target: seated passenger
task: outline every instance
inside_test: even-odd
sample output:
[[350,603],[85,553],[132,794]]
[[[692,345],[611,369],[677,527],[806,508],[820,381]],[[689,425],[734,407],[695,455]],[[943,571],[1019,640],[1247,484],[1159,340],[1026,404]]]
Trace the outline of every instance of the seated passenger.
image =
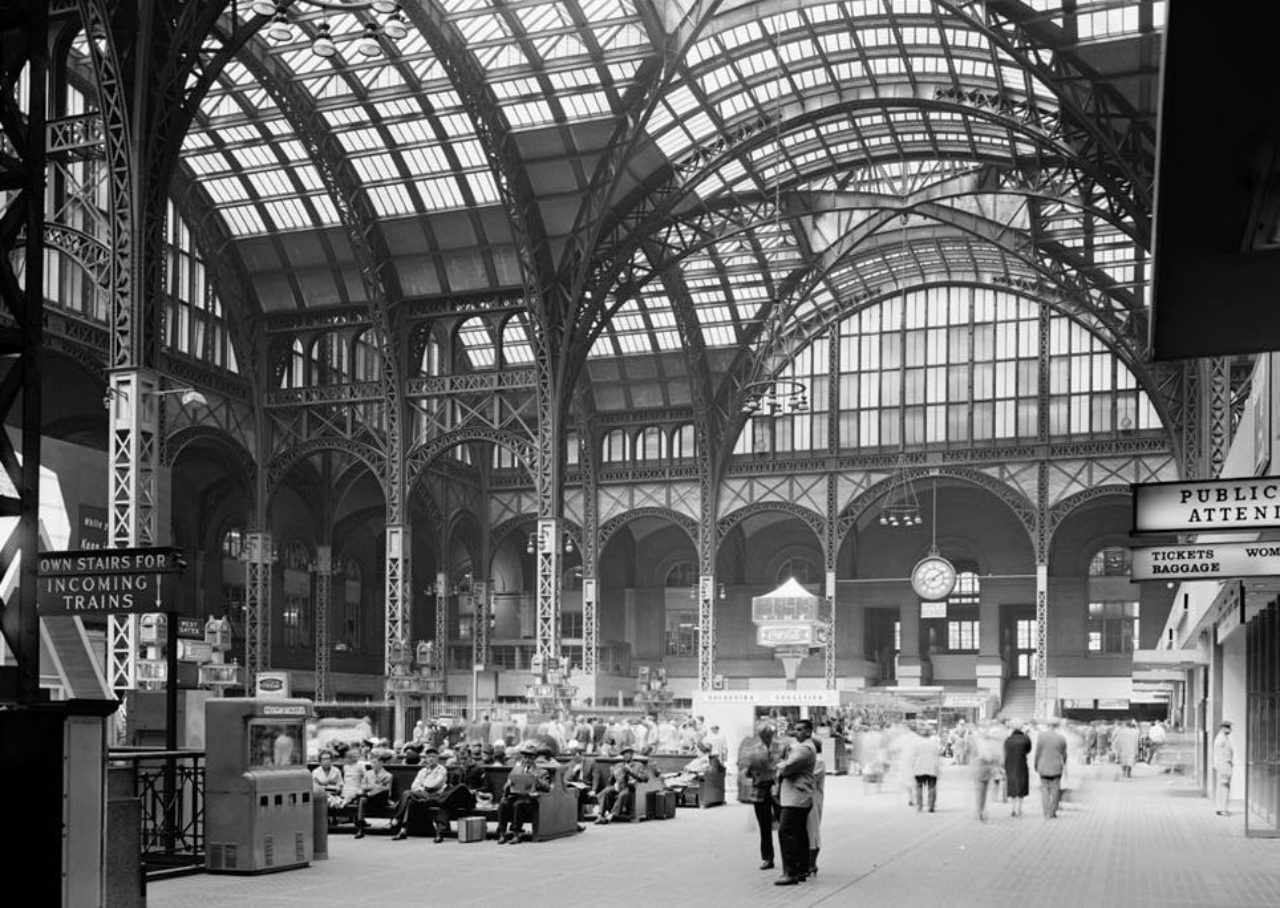
[[385,769],[384,762],[393,754],[390,750],[378,747],[371,751],[364,777],[364,785],[362,796],[356,801],[356,838],[362,838],[366,827],[365,814],[371,809],[378,810],[388,806],[393,780],[391,774]]
[[634,748],[628,745],[621,748],[622,760],[612,768],[612,782],[600,795],[600,813],[595,822],[599,824],[608,824],[616,814],[632,814],[635,806],[635,783],[647,781],[650,777],[647,764],[647,758],[635,755]]
[[575,740],[568,743],[566,750],[569,757],[569,761],[564,770],[564,784],[576,792],[579,812],[577,816],[582,817],[585,812],[587,805],[595,802],[596,798],[592,791],[591,781],[587,776],[582,745]]
[[361,751],[355,747],[347,747],[342,754],[343,760],[341,772],[342,776],[342,785],[339,797],[339,801],[336,805],[331,802],[331,807],[344,810],[349,808],[356,809],[358,801],[362,798],[365,785],[365,764],[362,760]]
[[[394,840],[402,840],[408,837],[408,827],[412,814],[419,810],[429,810],[434,816],[447,788],[447,771],[440,762],[437,747],[428,744],[423,751],[423,766],[418,772],[409,790],[402,794],[390,824],[395,833]],[[437,843],[444,839],[437,826],[435,839]]]
[[551,791],[552,776],[550,769],[537,765],[538,747],[533,742],[527,741],[519,748],[519,760],[510,770],[500,799],[498,813],[497,840],[499,844],[516,844],[520,842],[525,822],[532,823],[539,793]]
[[689,761],[681,770],[662,774],[665,786],[674,789],[679,790],[700,785],[706,774],[713,766],[713,760],[710,753],[704,752]]
[[340,797],[342,789],[343,777],[341,770],[333,765],[333,753],[326,749],[319,754],[320,765],[312,771],[313,785],[318,792],[322,792],[328,797]]

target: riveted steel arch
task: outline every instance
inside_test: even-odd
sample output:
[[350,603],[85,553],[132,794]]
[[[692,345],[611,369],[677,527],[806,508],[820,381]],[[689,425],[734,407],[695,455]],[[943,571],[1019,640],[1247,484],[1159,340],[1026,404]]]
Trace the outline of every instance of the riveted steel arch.
[[411,487],[421,479],[431,463],[451,448],[473,441],[480,441],[503,447],[513,452],[531,477],[536,473],[535,447],[528,437],[503,430],[482,426],[464,426],[414,446],[405,457],[407,479]]
[[655,518],[672,524],[685,532],[696,550],[698,542],[698,525],[697,521],[681,513],[668,508],[656,507],[641,507],[618,515],[601,525],[599,546],[602,551],[613,535],[630,522],[645,518]]
[[1025,530],[1032,550],[1036,551],[1038,519],[1035,504],[1019,491],[1000,480],[975,470],[953,466],[913,466],[902,471],[902,476],[890,475],[862,491],[843,508],[838,519],[835,541],[838,550],[842,546],[847,536],[863,516],[889,493],[890,489],[904,478],[913,484],[931,478],[955,480],[982,488],[1009,507]]
[[820,548],[824,548],[824,541],[826,533],[826,521],[825,517],[804,506],[780,500],[763,500],[750,503],[726,515],[717,522],[717,548],[733,528],[751,516],[768,512],[778,512],[785,513],[800,520],[815,533]]
[[1109,498],[1132,500],[1131,486],[1111,484],[1089,488],[1073,494],[1051,506],[1046,517],[1047,542],[1051,545],[1057,530],[1076,510],[1098,500]]
[[284,478],[293,467],[314,454],[335,451],[350,455],[362,461],[375,478],[379,479],[385,496],[384,453],[373,446],[346,438],[320,436],[307,439],[294,445],[271,459],[266,466],[266,495],[269,501],[280,488]]

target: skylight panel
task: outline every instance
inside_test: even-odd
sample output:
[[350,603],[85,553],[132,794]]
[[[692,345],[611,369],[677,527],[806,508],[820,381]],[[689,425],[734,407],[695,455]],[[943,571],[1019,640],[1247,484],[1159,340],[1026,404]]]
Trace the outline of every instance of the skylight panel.
[[560,99],[562,106],[570,113],[579,119],[590,119],[608,115],[612,113],[607,96],[600,92],[572,95],[563,95]]
[[509,105],[504,107],[513,128],[530,128],[554,123],[555,119],[548,104],[541,100],[536,100]]
[[619,0],[585,0],[580,4],[583,15],[587,21],[606,21],[626,17],[631,17],[635,16],[635,10]]
[[370,128],[345,131],[337,134],[339,140],[348,152],[366,151],[373,149],[381,149],[386,147],[382,137],[377,130]]
[[280,229],[299,229],[311,226],[312,221],[308,211],[302,201],[296,198],[289,198],[265,202],[263,207]]
[[394,179],[400,176],[396,161],[392,156],[385,154],[351,157],[351,163],[363,182],[379,182]]
[[636,354],[652,352],[652,347],[647,333],[643,334],[625,334],[617,336],[618,342],[624,353]]
[[426,118],[385,124],[385,127],[394,144],[401,146],[412,145],[418,145],[433,142],[435,137]]
[[193,172],[199,175],[221,172],[228,172],[231,168],[231,163],[220,151],[202,154],[188,156],[183,159]]
[[400,183],[366,187],[365,191],[377,214],[385,216],[396,216],[412,214],[415,210],[415,204],[407,191]]
[[433,209],[449,209],[461,207],[465,203],[457,183],[452,177],[415,181],[416,186]]
[[730,326],[723,325],[705,325],[702,330],[704,342],[710,347],[728,347],[737,345],[736,331]]
[[[628,22],[615,29],[611,30],[611,34],[600,36],[598,39],[602,48],[606,51],[637,47],[647,47],[650,43],[648,37],[644,31],[634,23]],[[588,21],[596,21],[588,18]]]
[[244,236],[261,234],[266,232],[265,226],[256,208],[251,205],[221,209],[221,213],[233,233],[239,236]]
[[663,331],[655,331],[652,336],[655,345],[659,351],[674,351],[682,348],[679,332],[671,330],[665,330]]
[[247,200],[250,196],[242,180],[237,177],[229,177],[221,179],[208,180],[201,183],[205,190],[216,202],[223,203]]
[[282,195],[293,192],[294,188],[287,173],[282,170],[251,173],[246,175],[249,182],[259,196],[263,198]]
[[487,171],[478,171],[466,174],[467,182],[476,202],[482,204],[496,204],[499,200],[498,189],[491,173]]
[[452,168],[445,154],[443,147],[436,145],[431,145],[414,148],[406,148],[401,150],[401,154],[409,171],[416,174],[433,174],[450,172]]
[[336,224],[341,222],[337,211],[328,195],[314,195],[309,198],[313,206],[316,210],[316,217],[318,221],[324,224]]

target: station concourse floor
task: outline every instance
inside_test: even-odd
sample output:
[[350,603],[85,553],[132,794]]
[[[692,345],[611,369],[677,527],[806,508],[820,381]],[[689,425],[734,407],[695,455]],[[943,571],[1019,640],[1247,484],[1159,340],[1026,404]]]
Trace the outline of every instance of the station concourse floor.
[[252,876],[204,874],[152,882],[147,890],[147,908],[208,908],[219,903],[244,908],[335,908],[430,905],[538,908],[682,908],[686,906],[859,906],[865,908],[1044,906],[1161,906],[1165,908],[1280,906],[1280,839],[1246,838],[1240,803],[1228,818],[1216,817],[1212,803],[1184,778],[1138,764],[1133,779],[1115,779],[1116,766],[1085,767],[1055,820],[1043,819],[1035,778],[1021,818],[1011,818],[1009,803],[989,802],[987,822],[977,820],[968,768],[946,765],[939,783],[937,813],[916,813],[890,775],[878,792],[853,775],[827,777],[819,875],[794,887],[773,886],[780,870],[758,870],[757,836],[751,807],[733,801],[711,809],[681,808],[673,820],[599,826],[560,840],[511,846],[413,838],[398,842],[376,832],[356,841],[349,833],[329,836],[328,857],[306,868]]

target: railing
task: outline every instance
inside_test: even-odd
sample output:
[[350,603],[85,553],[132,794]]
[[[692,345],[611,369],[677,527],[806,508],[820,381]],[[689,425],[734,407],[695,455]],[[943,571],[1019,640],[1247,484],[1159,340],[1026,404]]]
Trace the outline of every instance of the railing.
[[110,750],[108,760],[112,769],[131,769],[133,795],[138,798],[141,810],[140,831],[140,855],[142,866],[149,879],[179,871],[202,868],[204,863],[205,777],[204,752],[185,750],[172,751],[122,748]]

